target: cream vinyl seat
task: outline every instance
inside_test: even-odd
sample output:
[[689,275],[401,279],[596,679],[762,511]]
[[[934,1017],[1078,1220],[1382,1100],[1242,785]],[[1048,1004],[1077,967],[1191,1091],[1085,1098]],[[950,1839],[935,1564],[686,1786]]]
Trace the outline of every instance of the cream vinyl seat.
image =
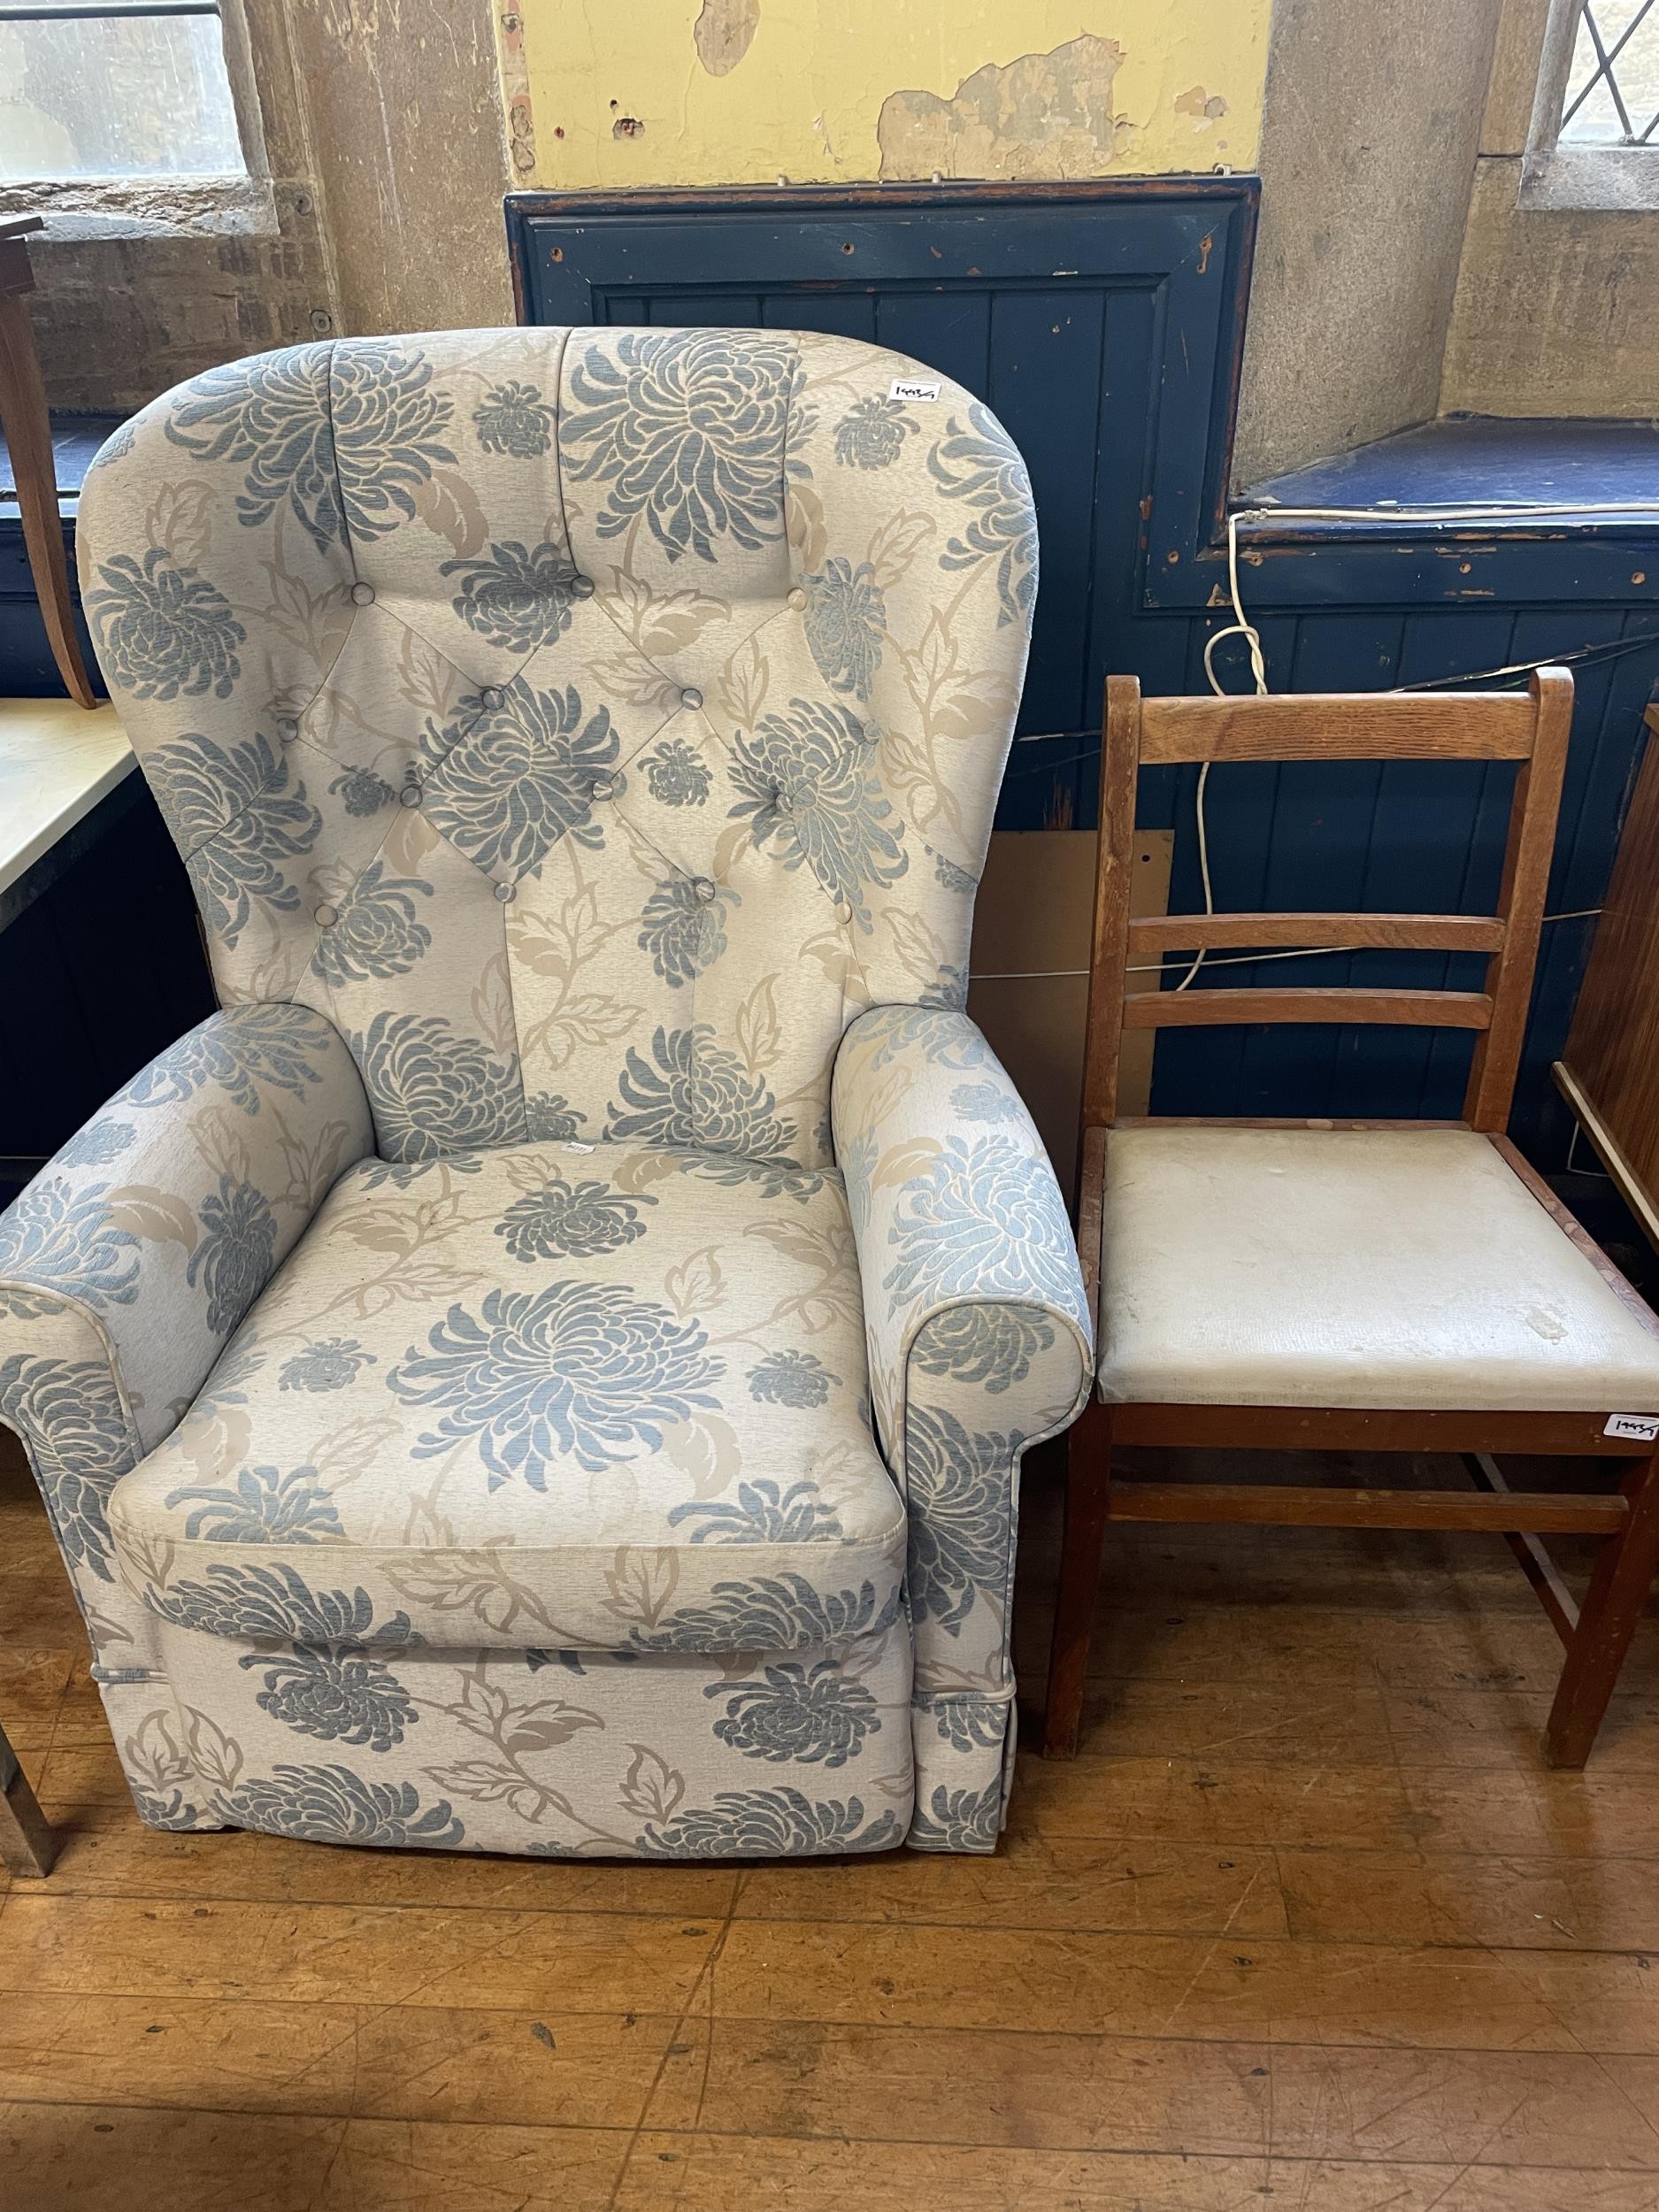
[[1659,1413],[1659,1339],[1540,1202],[1486,1135],[1465,1129],[1352,1129],[1158,1126],[1112,1130],[1107,1138],[1101,1271],[1099,1387],[1108,1402]]

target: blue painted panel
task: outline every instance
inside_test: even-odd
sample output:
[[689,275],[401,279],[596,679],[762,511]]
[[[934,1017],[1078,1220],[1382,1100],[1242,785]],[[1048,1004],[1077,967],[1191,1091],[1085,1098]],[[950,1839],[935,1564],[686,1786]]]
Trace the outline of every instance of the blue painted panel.
[[[9,451],[0,433],[0,696],[62,696],[65,690],[53,662],[26,554]],[[122,419],[117,415],[84,413],[54,416],[51,426],[54,460],[69,561],[72,591],[75,589],[73,531],[80,490],[88,463]],[[76,618],[84,657],[96,681],[96,668],[77,599]]]
[[1659,503],[1659,426],[1651,422],[1597,420],[1517,420],[1479,417],[1445,419],[1417,426],[1263,482],[1240,495],[1245,502],[1294,506],[1369,506],[1387,499],[1402,506],[1463,501],[1555,503],[1564,510],[1617,502]]

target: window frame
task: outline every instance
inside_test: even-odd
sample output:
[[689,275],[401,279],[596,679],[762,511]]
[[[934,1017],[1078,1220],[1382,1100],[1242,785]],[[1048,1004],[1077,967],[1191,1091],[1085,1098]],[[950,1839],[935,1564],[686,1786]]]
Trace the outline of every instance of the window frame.
[[1659,136],[1649,145],[1561,142],[1561,125],[1582,10],[1582,0],[1551,0],[1545,27],[1527,144],[1522,159],[1519,206],[1538,212],[1640,212],[1659,211]]
[[[246,0],[216,0],[227,72],[246,173],[166,173],[140,176],[0,180],[0,219],[30,212],[44,217],[48,238],[171,237],[222,234],[273,235],[279,230],[278,211],[253,64]],[[96,16],[126,12],[88,4],[76,12]]]

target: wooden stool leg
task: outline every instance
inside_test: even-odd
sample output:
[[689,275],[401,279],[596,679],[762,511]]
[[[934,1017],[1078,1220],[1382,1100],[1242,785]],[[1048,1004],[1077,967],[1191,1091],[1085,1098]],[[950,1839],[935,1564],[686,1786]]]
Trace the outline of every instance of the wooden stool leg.
[[1045,1758],[1071,1758],[1076,1752],[1094,1616],[1102,1568],[1110,1483],[1111,1409],[1094,1397],[1067,1438],[1065,1497],[1061,1571],[1049,1668],[1042,1748]]
[[1557,1688],[1545,1732],[1545,1756],[1551,1767],[1574,1769],[1585,1766],[1659,1564],[1659,1455],[1658,1451],[1632,1471],[1623,1486],[1630,1504],[1630,1517],[1622,1532],[1602,1545]]
[[44,1878],[55,1860],[57,1847],[53,1832],[4,1733],[0,1730],[0,1860],[15,1876]]

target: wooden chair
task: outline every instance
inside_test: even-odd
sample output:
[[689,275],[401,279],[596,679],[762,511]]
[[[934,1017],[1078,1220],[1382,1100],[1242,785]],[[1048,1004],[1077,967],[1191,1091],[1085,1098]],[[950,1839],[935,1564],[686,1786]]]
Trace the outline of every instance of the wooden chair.
[[[1109,680],[1102,771],[1100,852],[1087,1018],[1079,1202],[1081,1260],[1098,1320],[1097,1391],[1070,1437],[1063,1562],[1043,1748],[1053,1757],[1074,1753],[1106,1525],[1116,1520],[1494,1532],[1508,1538],[1567,1649],[1544,1740],[1551,1765],[1584,1765],[1659,1561],[1659,1322],[1505,1138],[1540,936],[1571,712],[1571,679],[1543,669],[1529,694],[1142,699],[1134,679]],[[1515,761],[1516,784],[1496,916],[1354,913],[1184,914],[1130,921],[1128,898],[1138,771],[1150,764],[1306,758]],[[1447,1025],[1476,1033],[1462,1123],[1117,1119],[1117,1068],[1125,1029],[1275,1022]],[[1420,949],[1487,956],[1484,990],[1134,987],[1129,967],[1175,951],[1300,947]],[[1116,1445],[1461,1454],[1479,1488],[1452,1491],[1113,1480]],[[1613,1494],[1510,1492],[1491,1455],[1590,1455],[1629,1461]],[[1538,1540],[1557,1531],[1605,1538],[1580,1612]]]

